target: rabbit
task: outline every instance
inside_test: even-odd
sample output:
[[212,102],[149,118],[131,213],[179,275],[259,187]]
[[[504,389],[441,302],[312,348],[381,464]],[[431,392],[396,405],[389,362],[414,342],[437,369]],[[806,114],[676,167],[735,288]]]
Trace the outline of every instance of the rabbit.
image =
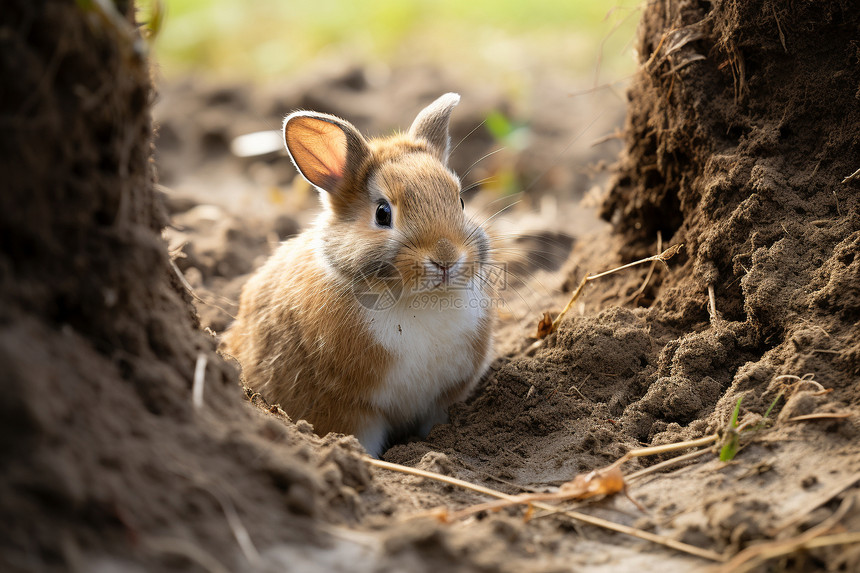
[[282,136],[297,171],[320,192],[323,210],[310,228],[283,243],[243,287],[237,318],[224,334],[222,350],[239,361],[245,383],[282,408],[293,420],[306,419],[320,436],[333,432],[353,434],[372,457],[379,457],[392,441],[417,433],[423,438],[436,423],[446,422],[448,406],[469,396],[490,365],[493,342],[493,288],[487,277],[491,247],[488,233],[466,214],[459,178],[447,166],[450,151],[449,118],[461,96],[448,92],[420,112],[407,133],[366,140],[350,122],[328,114],[300,110],[285,117]]

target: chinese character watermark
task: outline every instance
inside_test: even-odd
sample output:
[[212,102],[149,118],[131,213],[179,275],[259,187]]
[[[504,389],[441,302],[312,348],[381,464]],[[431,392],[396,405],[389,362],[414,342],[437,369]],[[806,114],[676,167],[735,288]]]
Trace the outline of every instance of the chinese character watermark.
[[383,262],[364,271],[352,286],[353,293],[357,301],[364,307],[370,310],[383,311],[394,307],[401,298],[404,288],[402,276],[396,267],[389,263]]
[[506,264],[466,263],[441,282],[438,276],[427,275],[422,266],[416,266],[414,275],[420,277],[407,287],[401,274],[393,264],[381,263],[366,270],[353,285],[353,293],[359,303],[368,310],[383,311],[392,308],[406,295],[411,309],[479,309],[494,308],[504,303],[499,298],[499,292],[507,288]]

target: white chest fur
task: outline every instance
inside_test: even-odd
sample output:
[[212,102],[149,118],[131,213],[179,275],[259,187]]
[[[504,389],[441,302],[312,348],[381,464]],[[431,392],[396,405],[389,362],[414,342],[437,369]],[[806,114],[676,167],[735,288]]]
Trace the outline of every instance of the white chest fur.
[[383,311],[367,311],[372,335],[392,356],[393,364],[385,380],[373,395],[372,402],[382,412],[392,425],[418,421],[436,414],[436,400],[444,390],[473,378],[482,366],[485,357],[476,355],[474,342],[482,322],[489,311],[487,307],[488,299],[478,289],[465,289],[461,291],[424,296],[399,301],[394,307]]

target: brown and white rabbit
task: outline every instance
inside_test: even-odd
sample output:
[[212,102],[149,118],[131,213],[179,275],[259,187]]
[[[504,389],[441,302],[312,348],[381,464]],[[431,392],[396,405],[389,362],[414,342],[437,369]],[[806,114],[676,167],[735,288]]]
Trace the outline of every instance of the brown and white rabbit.
[[239,360],[246,383],[272,403],[278,404],[294,419],[307,419],[321,436],[330,431],[354,434],[371,455],[379,456],[392,438],[413,432],[425,435],[435,423],[444,421],[448,406],[467,397],[489,366],[492,344],[492,288],[484,274],[491,246],[485,230],[465,215],[458,177],[447,167],[450,144],[448,123],[460,96],[449,92],[420,112],[407,134],[367,140],[348,122],[327,114],[299,111],[284,120],[283,133],[289,154],[302,176],[320,190],[324,210],[311,228],[284,243],[243,287],[238,318],[224,335],[223,350]]

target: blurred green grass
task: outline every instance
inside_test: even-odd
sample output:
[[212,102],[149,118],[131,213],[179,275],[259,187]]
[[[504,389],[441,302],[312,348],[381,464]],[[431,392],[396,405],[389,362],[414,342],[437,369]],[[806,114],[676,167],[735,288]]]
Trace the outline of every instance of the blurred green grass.
[[[281,0],[159,0],[167,16],[153,44],[161,74],[168,78],[192,72],[261,80],[278,79],[319,62],[380,62],[390,65],[413,64],[454,65],[478,79],[527,73],[539,67],[598,82],[617,79],[630,73],[634,67],[632,47],[641,1],[549,0],[516,1],[502,0],[315,0],[308,2]],[[154,0],[139,0],[142,19],[146,20]]]

